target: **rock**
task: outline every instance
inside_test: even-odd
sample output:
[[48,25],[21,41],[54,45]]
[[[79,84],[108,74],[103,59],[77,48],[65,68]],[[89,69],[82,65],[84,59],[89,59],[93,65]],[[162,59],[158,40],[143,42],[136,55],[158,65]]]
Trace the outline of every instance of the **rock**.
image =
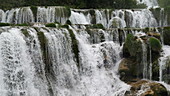
[[137,77],[141,77],[142,79],[141,73],[142,75],[142,70],[140,71],[138,71],[142,68],[138,69],[140,68],[136,68],[138,67],[138,63],[134,60],[130,58],[126,58],[122,60],[119,66],[119,70],[118,68],[120,76],[120,78],[121,80],[126,82],[137,81],[135,80]]
[[166,45],[170,45],[170,27],[164,27],[163,31],[163,35],[164,39],[163,37],[164,41],[165,46]]
[[127,57],[132,57],[136,58],[138,54],[140,54],[142,51],[142,44],[140,40],[137,40],[139,39],[131,34],[128,34],[123,47],[123,56],[125,57],[129,56]]
[[130,92],[126,92],[126,95],[124,96],[168,96],[168,93],[166,89],[162,84],[151,81],[144,80],[140,80],[136,82],[133,82],[129,83],[132,87],[131,86]]
[[154,37],[160,40],[160,33],[154,32],[148,32],[147,35],[150,36]]
[[162,47],[162,46],[160,42],[157,38],[153,37],[149,38],[149,43],[152,51],[160,53],[159,52],[161,51]]

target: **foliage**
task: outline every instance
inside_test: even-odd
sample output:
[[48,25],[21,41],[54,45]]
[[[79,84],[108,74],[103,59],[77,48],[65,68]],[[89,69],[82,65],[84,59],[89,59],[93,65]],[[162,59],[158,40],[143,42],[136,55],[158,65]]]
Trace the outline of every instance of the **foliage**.
[[170,0],[158,0],[158,2],[160,6],[165,8],[166,7],[170,5]]
[[149,43],[151,47],[152,50],[157,52],[161,52],[160,51],[162,47],[161,43],[160,42],[157,38],[153,37],[152,37],[150,38],[149,39]]
[[139,5],[138,6],[136,0],[106,0],[108,1],[104,0],[13,0],[7,1],[3,0],[3,1],[1,0],[0,8],[3,9],[7,9],[15,7],[28,6],[68,6],[67,8],[71,7],[76,8],[105,8],[124,9],[135,8],[139,8],[137,7],[141,8],[141,6],[143,7],[143,5]]

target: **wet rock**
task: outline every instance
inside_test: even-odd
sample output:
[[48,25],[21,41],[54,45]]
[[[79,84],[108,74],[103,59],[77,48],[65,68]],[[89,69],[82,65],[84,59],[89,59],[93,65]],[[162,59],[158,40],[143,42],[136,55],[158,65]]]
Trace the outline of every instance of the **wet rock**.
[[140,80],[136,82],[133,82],[129,83],[132,87],[131,86],[130,92],[126,92],[126,95],[124,96],[168,96],[168,93],[166,89],[162,84],[151,81],[144,80]]
[[166,45],[170,45],[170,27],[164,27],[163,31],[163,35],[164,39],[163,37],[164,41],[165,46]]
[[[138,76],[139,78],[139,74],[143,74],[140,72],[143,72],[138,70],[141,70],[136,67],[138,67],[138,63],[134,60],[130,58],[126,58],[122,60],[119,66],[119,67],[118,71],[119,69],[120,78],[122,81],[129,82],[134,81]],[[141,75],[140,77],[142,78]]]

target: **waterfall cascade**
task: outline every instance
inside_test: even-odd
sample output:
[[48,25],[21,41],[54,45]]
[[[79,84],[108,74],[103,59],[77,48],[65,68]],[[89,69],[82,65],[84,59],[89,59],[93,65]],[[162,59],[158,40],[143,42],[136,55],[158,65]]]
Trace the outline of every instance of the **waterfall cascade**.
[[[0,23],[6,23],[19,24],[28,23],[33,24],[38,22],[44,26],[13,26],[0,27],[0,77],[0,95],[3,96],[134,96],[126,93],[130,91],[131,86],[120,80],[119,75],[119,65],[123,57],[122,50],[128,34],[132,34],[136,36],[135,39],[140,41],[142,45],[142,53],[135,58],[141,57],[141,66],[137,69],[142,70],[142,79],[152,80],[153,76],[153,55],[150,47],[148,48],[145,31],[151,29],[147,27],[160,27],[158,28],[153,28],[156,33],[160,33],[163,49],[162,55],[159,60],[159,81],[164,82],[165,87],[170,90],[167,79],[170,73],[167,67],[170,60],[170,47],[167,45],[163,45],[164,39],[163,35],[164,31],[163,27],[168,25],[167,21],[165,17],[167,16],[162,8],[160,10],[158,19],[154,13],[154,9],[119,9],[114,10],[108,9],[69,9],[65,7],[58,6],[44,7],[28,7],[16,8],[6,11],[0,10]],[[68,20],[72,23],[65,28],[61,27],[54,28],[50,27],[46,27],[42,24],[50,23],[54,23],[58,22],[64,24]],[[150,7],[158,6],[157,0],[137,0],[139,3],[143,3]],[[143,96],[142,94],[151,89],[149,85],[146,84],[141,86],[140,90],[136,92],[136,96]],[[102,24],[105,28],[96,28],[88,27],[97,24]],[[125,75],[125,73],[121,73],[121,75]]]

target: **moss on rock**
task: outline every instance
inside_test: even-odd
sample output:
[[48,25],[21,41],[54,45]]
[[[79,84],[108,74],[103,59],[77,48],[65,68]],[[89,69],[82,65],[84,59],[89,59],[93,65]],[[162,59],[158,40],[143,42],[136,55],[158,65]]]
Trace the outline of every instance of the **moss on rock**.
[[161,51],[162,47],[162,46],[160,42],[157,38],[153,37],[149,38],[149,43],[152,51],[160,53],[159,52]]
[[72,42],[72,46],[71,46],[76,59],[77,63],[77,67],[80,68],[80,66],[79,63],[80,65],[79,60],[79,55],[78,42],[73,31],[70,29],[68,29]]
[[49,23],[44,25],[47,27],[56,27],[56,24],[54,23]]
[[128,34],[123,47],[123,56],[126,57],[128,56],[136,58],[136,57],[138,54],[138,53],[142,52],[142,45],[141,41],[136,38],[136,37],[131,34]]
[[146,89],[147,90],[139,95],[142,96],[168,96],[168,92],[164,86],[162,84],[150,81],[142,80],[139,81],[134,83],[134,82],[129,83],[132,87],[131,86],[130,92],[126,92],[125,96],[137,96],[138,91],[142,89],[142,86],[146,86],[147,88],[147,86],[150,88]]
[[21,29],[21,30],[25,37],[29,37],[30,35],[28,31],[26,30],[28,29]]
[[10,26],[12,24],[6,23],[0,23],[0,27],[3,26]]
[[105,29],[103,25],[101,24],[93,24],[91,25],[86,25],[86,28],[89,29]]

